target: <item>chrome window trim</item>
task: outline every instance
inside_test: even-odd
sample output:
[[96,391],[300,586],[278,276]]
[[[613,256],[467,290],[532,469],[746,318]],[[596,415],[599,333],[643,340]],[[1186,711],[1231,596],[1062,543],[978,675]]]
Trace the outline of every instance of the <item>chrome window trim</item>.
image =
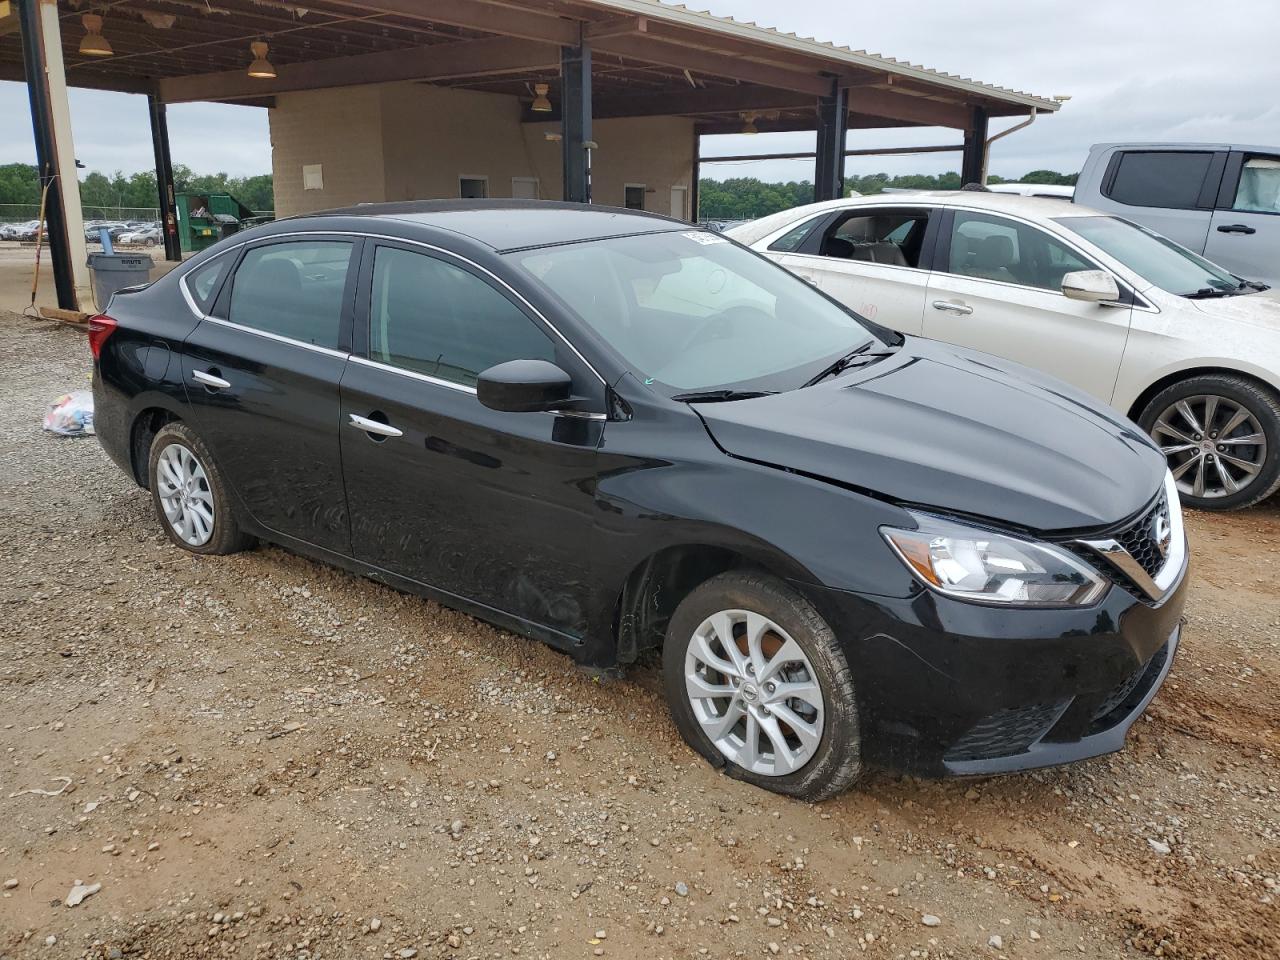
[[405,368],[359,356],[353,353],[349,357],[349,361],[365,366],[401,375],[413,379],[448,388],[473,395],[477,394],[476,388],[453,381],[425,374]]
[[348,352],[301,341],[296,339],[240,324],[210,315],[205,315],[203,320],[254,335],[277,342],[300,347],[318,353],[344,359],[349,356]]
[[[478,395],[477,389],[467,385],[363,357],[352,354],[347,357],[350,362],[439,386],[476,396]],[[546,414],[592,420],[606,421],[609,417],[604,413],[557,409],[557,410],[540,411]]]
[[[260,239],[264,244],[269,241],[286,242],[294,238],[315,236],[346,237],[386,241],[414,246],[435,252],[469,266],[501,287],[520,303],[563,343],[599,381],[601,386],[608,389],[608,382],[567,337],[539,310],[526,298],[506,281],[483,266],[453,251],[424,241],[370,232],[343,230],[309,230],[274,235]],[[191,268],[179,278],[179,287],[190,309],[201,320],[207,320],[273,340],[340,357],[435,384],[475,394],[475,389],[465,385],[385,364],[347,352],[334,350],[243,325],[207,314],[200,310],[185,283]],[[565,410],[544,412],[553,414],[595,420],[608,420],[608,414]],[[246,240],[231,246],[205,261],[194,269],[257,241]]]
[[1081,539],[1076,542],[1099,555],[1130,578],[1152,601],[1160,602],[1179,581],[1187,566],[1187,546],[1181,506],[1176,484],[1170,472],[1166,471],[1164,486],[1170,525],[1170,547],[1163,566],[1154,577],[1148,574],[1131,554],[1115,538]]

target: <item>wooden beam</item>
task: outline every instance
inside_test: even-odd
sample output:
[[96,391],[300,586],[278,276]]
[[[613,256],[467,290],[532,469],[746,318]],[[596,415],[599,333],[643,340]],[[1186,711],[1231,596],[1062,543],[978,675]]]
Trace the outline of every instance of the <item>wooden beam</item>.
[[597,54],[611,54],[633,60],[722,77],[817,96],[830,92],[832,81],[817,74],[747,60],[726,54],[674,44],[646,35],[632,35],[593,41],[593,47]]
[[621,17],[589,23],[585,28],[585,37],[590,41],[605,39],[613,37],[647,33],[649,21],[644,17]]
[[161,79],[159,85],[161,98],[167,103],[258,98],[293,91],[406,80],[426,81],[521,72],[558,67],[560,53],[557,45],[507,37],[490,38],[281,65],[277,67],[277,77],[272,80],[251,78],[242,70]]
[[[342,9],[364,16],[373,13],[382,13],[419,21],[562,45],[573,45],[579,42],[578,22],[531,9],[497,5],[483,0],[363,0],[320,0],[315,9]],[[257,0],[267,5],[289,9],[296,5],[282,0]]]
[[[672,94],[632,94],[610,97],[596,96],[592,115],[598,119],[657,116],[724,114],[733,114],[749,110],[763,111],[783,109],[813,108],[816,102],[813,97],[789,91],[751,85],[736,87],[722,87],[698,91],[686,90]],[[532,122],[547,121],[548,115],[529,114],[526,119]]]
[[947,127],[958,129],[967,129],[970,123],[970,111],[963,105],[869,87],[860,87],[849,92],[849,108],[851,112],[900,120],[906,120],[916,124]]
[[0,36],[4,36],[18,31],[19,27],[19,20],[16,12],[10,0],[0,0]]

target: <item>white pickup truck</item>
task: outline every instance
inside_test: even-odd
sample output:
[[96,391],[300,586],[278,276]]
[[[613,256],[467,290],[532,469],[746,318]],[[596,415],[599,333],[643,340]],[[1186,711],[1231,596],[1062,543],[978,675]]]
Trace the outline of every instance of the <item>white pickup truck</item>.
[[1076,184],[1074,202],[1115,214],[1148,227],[1172,239],[1242,278],[1280,287],[1280,148],[1200,143],[1111,143],[1094,145]]

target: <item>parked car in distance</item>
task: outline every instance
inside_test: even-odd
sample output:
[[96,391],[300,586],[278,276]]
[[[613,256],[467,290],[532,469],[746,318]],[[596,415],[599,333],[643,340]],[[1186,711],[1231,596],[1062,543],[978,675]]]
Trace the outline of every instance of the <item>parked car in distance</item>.
[[143,289],[119,292],[90,326],[97,436],[112,459],[150,493],[159,522],[174,544],[198,554],[229,554],[261,538],[448,604],[562,649],[588,670],[611,673],[660,647],[666,696],[679,729],[695,751],[735,776],[778,792],[819,800],[847,787],[869,763],[929,774],[992,773],[1065,762],[1116,750],[1168,672],[1179,637],[1187,554],[1177,491],[1161,454],[1137,428],[1081,393],[999,359],[894,332],[860,318],[775,265],[717,234],[652,214],[537,201],[441,201],[363,206],[277,222],[221,241]]
[[1076,202],[1138,222],[1179,243],[1241,277],[1280,287],[1280,147],[1195,143],[1106,143],[1093,146],[1076,186]]
[[1002,194],[1013,194],[1023,196],[1071,200],[1073,196],[1075,187],[1068,185],[1021,183],[1002,183],[998,184],[987,184],[986,189],[990,192]]
[[122,244],[131,244],[149,247],[155,246],[164,240],[159,225],[147,225],[147,226],[121,233],[118,238],[118,242]]
[[1260,284],[1246,282],[1158,234],[1120,218],[1059,201],[972,192],[937,192],[831,201],[776,214],[728,233],[792,270],[844,304],[896,330],[980,350],[1034,367],[1074,385],[1137,421],[1159,443],[1187,504],[1202,509],[1233,509],[1257,503],[1280,487],[1280,296]]

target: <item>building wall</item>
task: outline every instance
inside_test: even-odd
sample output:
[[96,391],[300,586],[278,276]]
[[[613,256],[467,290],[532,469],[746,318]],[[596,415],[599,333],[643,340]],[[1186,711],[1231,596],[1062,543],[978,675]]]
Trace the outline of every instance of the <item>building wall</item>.
[[[368,86],[278,94],[275,106],[269,112],[276,216],[286,216],[384,198],[382,146],[381,95],[379,88]],[[304,190],[303,166],[320,165],[324,189]]]
[[[278,95],[270,114],[278,217],[353,203],[459,197],[459,176],[488,177],[488,196],[501,199],[513,195],[512,178],[537,177],[541,199],[562,198],[561,144],[545,137],[559,131],[559,123],[521,123],[522,104],[514,97],[405,82]],[[626,183],[646,186],[646,209],[670,215],[672,186],[692,186],[693,124],[688,119],[660,117],[595,121],[592,135],[600,147],[593,152],[593,202],[623,207]],[[324,182],[322,190],[303,190],[302,166],[320,163]]]

